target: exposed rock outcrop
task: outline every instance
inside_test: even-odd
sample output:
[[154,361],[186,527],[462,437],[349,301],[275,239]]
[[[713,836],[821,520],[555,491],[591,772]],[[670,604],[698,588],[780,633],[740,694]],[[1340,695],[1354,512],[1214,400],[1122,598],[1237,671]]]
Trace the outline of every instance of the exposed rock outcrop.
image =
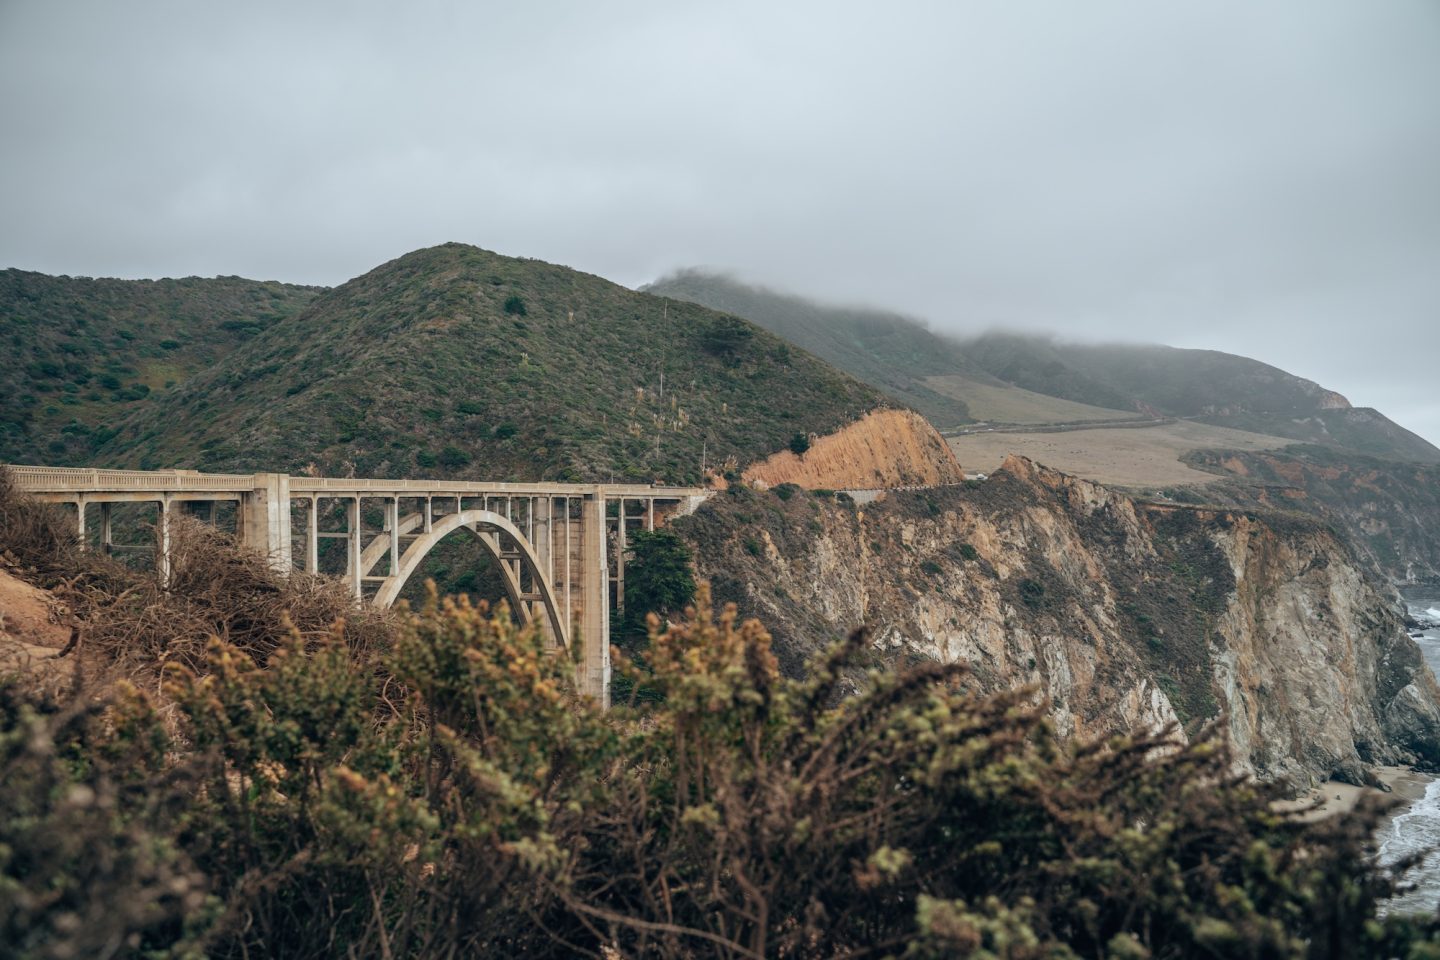
[[1303,518],[1138,502],[1107,488],[1012,457],[988,483],[894,493],[862,509],[845,499],[734,489],[676,526],[696,543],[700,574],[713,582],[718,600],[733,600],[770,627],[785,668],[798,672],[813,649],[862,623],[870,624],[880,657],[964,660],[987,690],[1033,683],[1064,736],[1093,737],[1134,728],[1227,717],[1227,729],[1245,763],[1258,774],[1306,783],[1333,775],[1363,779],[1369,764],[1416,761],[1440,764],[1440,693],[1384,589],[1328,528]]
[[803,455],[785,449],[744,470],[744,480],[764,488],[790,482],[809,489],[870,489],[957,483],[964,479],[962,471],[946,441],[927,420],[910,410],[878,409],[834,433],[815,438]]
[[1205,497],[1227,498],[1236,505],[1300,510],[1321,517],[1344,529],[1357,549],[1386,576],[1395,581],[1440,583],[1440,541],[1431,532],[1440,527],[1440,466],[1381,459],[1311,447],[1289,448],[1284,451],[1221,452],[1199,450],[1184,457],[1190,466],[1225,476],[1228,480],[1206,487]]

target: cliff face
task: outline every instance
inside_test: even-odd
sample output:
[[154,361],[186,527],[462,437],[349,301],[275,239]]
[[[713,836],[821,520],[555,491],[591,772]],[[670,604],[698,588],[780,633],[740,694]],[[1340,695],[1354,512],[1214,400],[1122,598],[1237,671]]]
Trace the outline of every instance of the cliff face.
[[923,417],[909,410],[879,409],[835,432],[814,439],[802,456],[785,449],[746,469],[743,476],[747,482],[765,488],[791,482],[807,489],[869,489],[957,483],[963,480],[962,470],[945,440]]
[[1375,566],[1392,580],[1440,582],[1440,539],[1434,531],[1440,530],[1440,468],[1432,464],[1396,462],[1313,447],[1291,448],[1281,452],[1238,452],[1198,451],[1185,457],[1189,465],[1228,477],[1227,482],[1207,487],[1206,496],[1228,496],[1234,503],[1304,511],[1337,523]]
[[1047,700],[1061,735],[1080,737],[1228,716],[1227,729],[1241,756],[1257,774],[1306,782],[1334,774],[1361,781],[1369,764],[1416,760],[1440,764],[1440,693],[1382,589],[1326,527],[1303,520],[1136,502],[1107,488],[1013,458],[985,484],[891,494],[861,509],[843,499],[733,489],[676,527],[696,545],[701,576],[711,580],[717,596],[767,623],[786,669],[798,671],[814,649],[862,623],[870,624],[879,659],[920,657],[967,661],[986,690],[1030,684]]

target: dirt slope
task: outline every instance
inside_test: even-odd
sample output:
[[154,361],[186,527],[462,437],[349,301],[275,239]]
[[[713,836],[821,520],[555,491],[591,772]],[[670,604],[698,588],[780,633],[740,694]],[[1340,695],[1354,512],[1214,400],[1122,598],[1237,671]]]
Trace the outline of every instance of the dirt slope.
[[956,483],[963,481],[961,468],[943,437],[922,417],[913,411],[888,409],[875,411],[836,432],[814,439],[802,456],[785,449],[744,471],[745,481],[766,488],[789,482],[808,489],[869,489]]

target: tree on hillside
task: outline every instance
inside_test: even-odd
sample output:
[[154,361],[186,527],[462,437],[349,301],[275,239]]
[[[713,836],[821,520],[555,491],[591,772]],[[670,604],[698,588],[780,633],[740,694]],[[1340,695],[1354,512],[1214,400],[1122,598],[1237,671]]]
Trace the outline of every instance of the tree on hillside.
[[679,614],[693,601],[696,588],[692,573],[693,558],[689,548],[673,531],[659,529],[651,531],[638,531],[630,534],[625,583],[625,616],[622,630],[627,634],[636,633],[642,639],[646,633],[646,617],[653,612],[667,620]]

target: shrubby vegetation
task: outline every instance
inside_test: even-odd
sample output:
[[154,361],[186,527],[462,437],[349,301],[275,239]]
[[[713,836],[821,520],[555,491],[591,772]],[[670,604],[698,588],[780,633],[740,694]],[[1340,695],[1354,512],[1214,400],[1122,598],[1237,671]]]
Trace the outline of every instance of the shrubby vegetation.
[[[572,692],[572,662],[499,610],[436,596],[387,625],[383,643],[363,642],[348,622],[324,633],[270,621],[268,639],[205,640],[200,656],[167,658],[160,686],[135,664],[103,687],[98,674],[60,695],[38,695],[13,676],[0,685],[0,943],[7,954],[35,957],[841,956],[1057,958],[1438,956],[1435,922],[1375,916],[1394,880],[1371,864],[1378,806],[1312,825],[1272,808],[1273,790],[1232,776],[1230,755],[1212,734],[1182,746],[1163,733],[1070,747],[1057,742],[1028,690],[977,695],[961,666],[930,663],[864,673],[865,634],[858,632],[814,660],[804,680],[782,677],[762,626],[710,610],[705,588],[675,624],[650,618],[645,678],[658,700],[604,712]],[[4,508],[5,548],[36,572],[58,533]],[[207,586],[181,577],[165,603],[194,604]],[[291,601],[286,583],[271,581],[272,595]]]
[[61,277],[12,269],[0,271],[0,340],[8,362],[0,367],[0,462],[87,463],[112,436],[111,422],[143,405],[168,385],[213,364],[275,322],[300,311],[318,294],[318,288],[224,277],[140,281]]
[[[783,448],[796,433],[827,434],[886,402],[876,391],[740,319],[642,294],[563,267],[501,256],[457,243],[412,252],[320,296],[303,313],[274,322],[222,361],[184,380],[124,421],[98,453],[128,466],[142,462],[216,470],[316,470],[367,476],[408,476],[418,469],[443,477],[610,481],[699,482],[702,465],[749,462]],[[298,379],[310,386],[291,393]]]

